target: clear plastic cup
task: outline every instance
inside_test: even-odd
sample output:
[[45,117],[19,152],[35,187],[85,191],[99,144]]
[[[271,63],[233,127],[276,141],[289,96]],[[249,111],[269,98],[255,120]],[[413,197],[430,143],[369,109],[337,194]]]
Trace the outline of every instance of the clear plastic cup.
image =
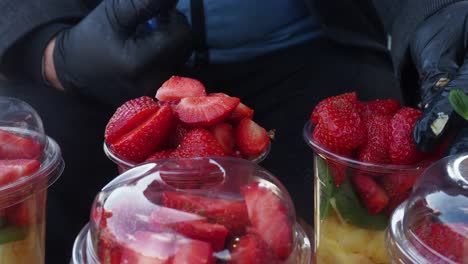
[[[110,147],[104,142],[103,146],[104,152],[109,159],[114,163],[116,164],[118,169],[119,173],[122,173],[126,171],[139,165],[133,162],[125,160],[114,153],[112,151]],[[258,156],[250,159],[249,160],[253,162],[258,164],[263,161],[267,157],[269,153],[271,148],[271,143],[264,152]]]
[[46,217],[45,213],[47,192],[47,188],[59,178],[64,168],[64,164],[59,147],[55,141],[45,135],[41,120],[35,110],[27,104],[19,100],[6,97],[0,97],[0,263],[13,263],[17,264],[44,263],[45,245],[45,233]]
[[[367,263],[374,264],[391,263],[385,248],[384,236],[392,209],[388,207],[372,215],[358,193],[353,182],[356,177],[363,177],[372,181],[381,182],[387,177],[401,177],[410,178],[415,181],[424,170],[426,165],[405,166],[393,165],[379,165],[362,162],[341,156],[331,152],[317,144],[312,137],[315,126],[308,122],[304,129],[304,137],[306,142],[314,151],[314,238],[314,263],[323,264],[339,264],[343,263],[352,264],[362,264]],[[391,198],[390,203],[399,199],[404,200],[411,190],[410,186],[404,194],[398,198]]]
[[[126,171],[103,188],[96,198],[92,208],[90,222],[79,234],[74,245],[71,263],[77,264],[98,263],[172,263],[277,263],[306,264],[310,263],[311,252],[310,243],[304,231],[296,221],[294,207],[288,193],[278,180],[267,171],[255,164],[246,160],[230,158],[193,158],[191,159],[169,159],[154,163],[147,163]],[[246,262],[248,257],[252,262]]]
[[391,217],[390,225],[386,234],[386,241],[387,249],[393,263],[406,264],[418,263],[423,264],[434,264],[445,263],[449,264],[462,263],[468,263],[468,153],[452,156],[443,159],[428,168],[417,183],[411,197],[397,208]]

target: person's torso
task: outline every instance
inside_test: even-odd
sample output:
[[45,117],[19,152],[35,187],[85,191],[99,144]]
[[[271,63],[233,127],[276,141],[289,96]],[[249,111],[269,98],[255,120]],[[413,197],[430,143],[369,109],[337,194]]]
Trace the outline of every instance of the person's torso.
[[[272,52],[277,50],[304,43],[318,37],[320,33],[318,18],[312,14],[303,0],[204,0],[204,12],[206,24],[206,43],[209,50],[210,59],[211,63],[226,63],[246,60]],[[191,22],[190,0],[180,0],[177,6],[178,10],[188,17],[189,22]]]

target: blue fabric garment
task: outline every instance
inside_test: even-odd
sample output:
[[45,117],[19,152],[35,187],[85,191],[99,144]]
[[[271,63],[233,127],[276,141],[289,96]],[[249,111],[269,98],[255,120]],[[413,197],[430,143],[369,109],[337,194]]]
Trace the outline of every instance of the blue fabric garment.
[[[311,15],[303,0],[204,0],[207,41],[210,54],[210,62],[215,63],[228,63],[246,60],[275,51],[312,40],[320,35],[319,22],[316,16]],[[177,9],[185,15],[191,23],[190,0],[179,0]]]

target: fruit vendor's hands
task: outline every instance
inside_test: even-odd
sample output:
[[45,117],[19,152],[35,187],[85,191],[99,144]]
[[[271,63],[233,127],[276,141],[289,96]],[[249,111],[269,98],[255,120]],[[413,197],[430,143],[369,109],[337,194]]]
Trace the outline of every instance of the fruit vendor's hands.
[[415,126],[414,133],[414,139],[419,149],[425,151],[433,149],[444,141],[448,136],[459,133],[449,151],[450,154],[468,151],[468,122],[455,112],[453,107],[449,101],[449,95],[452,90],[459,89],[468,93],[468,21],[468,1],[462,1],[447,7],[430,17],[420,25],[411,43],[411,56],[421,77],[421,106],[424,112],[422,117]]
[[[154,78],[153,83],[160,78],[154,72],[165,72],[185,62],[191,51],[191,39],[189,26],[184,16],[173,9],[177,1],[171,0],[135,0],[121,1],[105,0],[78,24],[64,31],[60,32],[45,51],[45,63],[44,67],[46,78],[53,86],[67,90],[77,94],[107,102],[115,103],[115,97],[126,98],[133,97],[142,93],[141,82],[152,82],[144,78]],[[146,34],[138,34],[137,29],[144,23],[154,17],[162,18],[157,28]]]

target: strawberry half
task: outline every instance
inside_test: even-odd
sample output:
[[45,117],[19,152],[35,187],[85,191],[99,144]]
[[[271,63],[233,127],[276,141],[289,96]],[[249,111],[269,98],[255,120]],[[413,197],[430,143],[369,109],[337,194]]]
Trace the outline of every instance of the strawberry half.
[[384,209],[388,205],[389,199],[387,195],[381,187],[371,178],[367,176],[358,174],[353,176],[352,178],[356,191],[359,195],[364,205],[367,209],[369,213],[374,215],[378,213]]
[[131,235],[131,240],[129,238],[127,242],[122,244],[122,252],[120,256],[121,259],[116,263],[141,263],[168,264],[172,263],[171,258],[177,253],[177,240],[182,238],[175,235],[176,234],[166,233],[157,233],[141,231],[138,231]]
[[245,118],[252,119],[254,115],[254,110],[242,103],[239,103],[239,104],[228,118],[230,122],[234,124],[238,124],[241,120]]
[[195,79],[185,77],[173,76],[168,80],[158,89],[155,97],[161,101],[172,101],[179,100],[186,97],[206,96],[205,86],[199,81]]
[[266,243],[262,239],[259,235],[253,233],[249,233],[241,238],[232,248],[231,259],[230,264],[275,264],[279,262],[275,255]]
[[391,126],[390,128],[391,117],[383,115],[374,115],[369,117],[366,125],[367,129],[367,141],[363,147],[359,150],[358,155],[358,160],[371,163],[377,164],[381,164],[388,163],[389,159],[388,155],[389,145],[389,141]]
[[209,243],[204,242],[195,240],[190,240],[190,241],[179,243],[179,248],[176,253],[173,259],[171,264],[214,264],[215,260],[213,257],[213,251]]
[[18,180],[23,177],[29,176],[38,171],[41,165],[40,161],[35,160],[23,159],[16,160],[0,160],[0,187],[14,182]]
[[227,228],[222,225],[203,222],[201,221],[193,221],[189,222],[181,222],[171,225],[172,229],[185,236],[185,237],[210,243],[214,251],[219,251],[223,250],[227,236],[229,232]]
[[162,205],[168,207],[191,213],[194,213],[206,217],[208,222],[215,223],[225,226],[229,231],[231,235],[236,235],[243,234],[247,225],[249,224],[249,220],[246,206],[244,201],[211,198],[183,193],[177,192],[162,192]]
[[32,139],[24,137],[2,130],[0,130],[0,159],[33,159],[37,158],[41,155],[42,147],[40,143]]
[[128,101],[124,104],[118,108],[109,121],[106,127],[105,132],[105,140],[107,144],[115,143],[118,139],[145,121],[145,119],[156,112],[159,108],[158,104],[151,98],[146,96],[138,98]]
[[250,221],[259,235],[269,246],[280,260],[284,260],[288,258],[292,251],[293,244],[292,229],[288,214],[288,210],[279,197],[269,189],[261,186],[257,183],[251,183],[241,188],[241,192],[245,199],[246,204]]
[[176,114],[181,121],[189,125],[206,127],[211,126],[228,117],[232,113],[239,103],[241,99],[233,97],[209,96],[207,97],[188,97],[181,99],[179,103],[174,108]]
[[180,144],[187,133],[193,129],[193,127],[185,124],[180,121],[177,120],[175,125],[169,137],[167,146],[170,148],[177,148]]
[[391,130],[389,146],[389,157],[393,164],[400,164],[407,165],[414,164],[423,158],[423,154],[417,150],[413,138],[413,129],[416,122],[423,113],[419,110],[407,107],[403,107],[393,117],[391,121]]
[[161,107],[159,110],[138,126],[111,145],[112,151],[119,156],[123,157],[129,161],[138,163],[144,161],[152,154],[161,148],[166,141],[168,137],[175,120],[170,106],[166,105]]
[[385,191],[390,197],[397,196],[406,192],[412,189],[418,178],[420,173],[406,173],[400,172],[402,173],[397,173],[389,175],[385,175],[382,179],[382,186]]
[[220,123],[210,129],[212,133],[227,155],[231,155],[233,151],[236,142],[235,135],[235,131],[232,125],[231,125],[227,123]]
[[222,147],[214,136],[208,131],[202,128],[195,128],[187,133],[180,144],[180,145],[172,154],[173,157],[180,158],[203,157],[208,157],[225,156],[225,152]]
[[238,126],[236,130],[236,144],[243,155],[249,157],[254,157],[259,155],[265,151],[270,143],[270,139],[266,130],[252,120],[247,118],[245,118],[240,121]]

